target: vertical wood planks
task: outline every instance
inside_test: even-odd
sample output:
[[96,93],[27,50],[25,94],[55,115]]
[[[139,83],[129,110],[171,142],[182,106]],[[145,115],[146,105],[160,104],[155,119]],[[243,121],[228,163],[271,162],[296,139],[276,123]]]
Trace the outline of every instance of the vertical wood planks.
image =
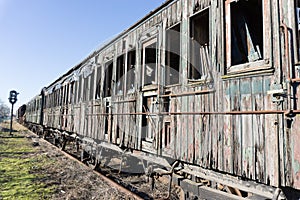
[[[264,115],[253,115],[252,118],[252,124],[253,140],[254,150],[253,148],[254,158],[253,156],[254,161],[254,165],[255,175],[253,178],[258,181],[263,183],[264,182],[265,166],[266,159],[265,154],[265,146],[264,144],[265,140],[264,119]],[[252,92],[253,96],[252,105],[252,110],[258,111],[259,110],[264,110],[264,102],[263,91],[264,93],[263,84],[263,79],[262,77],[258,77],[252,81]]]
[[[181,159],[187,161],[188,155],[188,131],[189,133],[188,124],[188,119],[187,115],[181,115],[182,119],[182,124],[181,141]],[[181,99],[182,112],[187,112],[188,110],[188,97],[186,96],[182,96]]]
[[[202,132],[201,131],[201,115],[195,115],[194,118],[194,132],[195,136],[194,149],[194,156],[195,154],[194,162],[196,163],[200,163],[201,161],[201,146],[202,148],[201,136]],[[195,112],[200,112],[201,110],[201,96],[199,95],[195,95],[194,108]],[[195,89],[199,89],[198,87]]]
[[[191,163],[195,162],[194,161],[195,142],[195,137],[194,120],[194,115],[188,115],[187,117],[188,121],[187,138],[188,138],[187,141],[188,142],[187,145],[188,149],[187,152],[188,161]],[[188,103],[189,107],[188,108],[189,112],[192,112],[196,109],[194,108],[195,102],[195,97],[194,95],[190,95],[188,98]]]
[[[266,115],[265,118],[265,128],[266,132],[265,145],[265,155],[268,160],[265,165],[266,167],[265,181],[267,184],[271,184],[275,186],[279,185],[279,173],[278,175],[279,170],[278,155],[279,157],[278,150],[279,148],[278,143],[277,116],[275,115]],[[276,110],[277,108],[272,102],[271,95],[267,95],[269,96],[265,96],[264,101],[265,109],[268,110]],[[266,91],[270,90],[270,79],[265,79],[264,82],[264,90]]]
[[[242,169],[241,171],[242,163],[242,148],[241,143],[242,145],[241,122],[241,116],[236,115],[232,115],[231,117],[232,123],[232,128],[231,126],[232,134],[232,140],[231,145],[232,143],[232,148],[233,158],[232,156],[233,162],[233,173],[234,173],[240,176],[242,175]],[[239,111],[240,109],[240,88],[239,81],[237,80],[233,80],[230,84],[230,110],[233,111]]]
[[[232,124],[232,116],[228,115],[225,115],[224,118],[224,126],[223,149],[223,154],[221,155],[219,155],[223,157],[223,169],[228,172],[233,173],[233,128],[234,128]],[[224,88],[225,92],[224,101],[224,108],[227,110],[225,111],[230,111],[231,105],[231,94],[230,83],[231,82],[227,81],[225,82],[224,83]]]
[[[245,175],[251,179],[253,178],[254,171],[253,158],[253,143],[252,122],[252,116],[250,115],[243,115],[241,116],[242,132],[242,174]],[[245,78],[240,82],[241,100],[241,110],[245,111],[249,111],[252,109],[251,88],[251,79],[249,78]]]
[[[183,123],[182,115],[178,115],[176,116],[177,118],[177,138],[176,149],[177,155],[178,157],[176,158],[180,159],[181,158],[182,148],[182,142],[183,144],[182,137],[182,121]],[[182,110],[181,97],[177,97],[176,100],[176,102],[177,112],[181,112]],[[179,90],[176,91],[179,92]]]

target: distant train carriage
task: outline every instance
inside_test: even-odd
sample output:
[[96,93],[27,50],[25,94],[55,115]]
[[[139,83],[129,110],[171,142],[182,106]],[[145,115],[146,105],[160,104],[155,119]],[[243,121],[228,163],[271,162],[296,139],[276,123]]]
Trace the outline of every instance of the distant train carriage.
[[20,106],[17,111],[17,116],[16,114],[18,122],[22,124],[24,123],[26,115],[25,116],[26,110],[26,105],[25,104],[21,106]]
[[26,105],[26,121],[38,131],[49,134],[64,140],[73,139],[81,144],[84,152],[95,166],[100,162],[102,149],[105,148],[120,152],[131,151],[133,156],[161,165],[171,170],[174,182],[182,187],[186,193],[186,198],[200,197],[208,199],[212,191],[220,198],[236,198],[233,194],[245,198],[286,199],[298,199],[300,187],[300,109],[299,93],[300,69],[300,35],[299,0],[169,0],[125,31],[92,53],[88,57],[43,89],[41,94]]

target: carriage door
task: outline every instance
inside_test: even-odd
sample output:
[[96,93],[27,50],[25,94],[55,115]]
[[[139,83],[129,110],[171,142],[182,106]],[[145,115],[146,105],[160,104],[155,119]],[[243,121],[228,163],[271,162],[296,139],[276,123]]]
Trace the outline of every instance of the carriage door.
[[105,73],[103,85],[103,91],[102,89],[103,95],[104,108],[103,111],[105,112],[104,127],[104,138],[107,142],[108,141],[115,143],[115,137],[112,136],[112,130],[113,116],[109,114],[111,114],[111,105],[112,85],[112,81],[113,65],[113,61],[111,60],[105,64]]
[[158,86],[157,79],[158,81],[157,72],[157,63],[158,58],[157,43],[157,37],[149,40],[142,44],[142,50],[142,93],[143,97],[142,104],[142,109],[143,113],[142,120],[142,146],[143,150],[153,153],[156,153],[158,137],[158,120],[157,115],[158,111],[157,96],[158,89],[157,84]]

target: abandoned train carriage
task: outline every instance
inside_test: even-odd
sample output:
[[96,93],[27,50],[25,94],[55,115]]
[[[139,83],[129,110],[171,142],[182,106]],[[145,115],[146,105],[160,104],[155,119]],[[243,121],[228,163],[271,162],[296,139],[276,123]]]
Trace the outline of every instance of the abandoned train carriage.
[[222,187],[227,192],[245,196],[252,194],[274,199],[283,197],[283,193],[297,197],[300,186],[300,137],[299,102],[298,97],[300,69],[299,60],[300,31],[299,0],[169,0],[108,43],[104,45],[43,90],[41,95],[27,106],[26,120],[42,126],[44,132],[68,133],[83,142],[84,149],[98,162],[100,145],[115,149],[127,149],[138,150],[146,155],[155,155],[161,158],[160,162],[166,158],[168,167],[172,165],[171,159],[179,161],[181,168],[173,171],[180,175],[173,178],[187,193],[186,197],[193,195],[205,197],[204,191]]

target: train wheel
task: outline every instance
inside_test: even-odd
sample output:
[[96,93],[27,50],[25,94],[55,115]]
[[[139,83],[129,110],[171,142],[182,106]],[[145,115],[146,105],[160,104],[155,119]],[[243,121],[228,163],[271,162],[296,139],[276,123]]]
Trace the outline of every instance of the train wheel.
[[89,167],[94,170],[98,168],[99,164],[99,161],[94,157],[91,158],[86,161],[88,162],[86,162]]
[[94,170],[94,169],[98,168],[99,164],[100,164],[98,160],[99,159],[97,159],[93,156],[92,156],[87,152],[84,150],[82,150],[81,153],[81,161],[87,165],[89,167]]
[[64,139],[60,142],[60,148],[63,152],[64,151],[67,143],[67,141],[68,140]]

